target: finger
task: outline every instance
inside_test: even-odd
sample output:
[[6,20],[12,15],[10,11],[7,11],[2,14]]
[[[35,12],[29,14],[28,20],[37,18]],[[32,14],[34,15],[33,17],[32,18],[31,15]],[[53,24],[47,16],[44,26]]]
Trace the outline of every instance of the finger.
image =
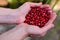
[[50,11],[51,9],[50,5],[46,4],[44,4],[43,6],[44,8],[47,7]]
[[37,26],[29,25],[28,28],[28,33],[31,34],[40,34],[40,28]]
[[35,3],[29,2],[31,4],[29,5],[33,7],[36,6],[41,6],[43,4],[41,3]]
[[53,23],[51,27],[54,28],[55,27]]
[[52,23],[56,18],[57,15],[54,11],[51,15],[50,23]]
[[31,34],[30,37],[42,37],[46,35],[46,32],[45,32],[41,34]]
[[44,28],[38,28],[40,27],[36,26],[29,25],[28,29],[28,33],[31,34],[41,34],[48,31],[49,29],[53,28],[54,25],[53,24],[49,24],[49,25],[42,27]]
[[47,25],[52,24],[50,23],[54,23],[52,22],[56,19],[56,15],[57,16],[55,12],[49,11],[51,13],[51,17],[50,20],[45,24]]
[[46,35],[46,32],[45,32],[40,35],[42,37]]
[[43,7],[50,7],[50,5],[46,4],[44,4]]
[[50,24],[45,26],[42,28],[42,31],[45,32],[49,30],[54,27],[54,24]]
[[55,20],[56,16],[57,16],[55,12],[52,11],[50,5],[46,4],[44,4],[43,7],[47,7],[51,10],[48,11],[51,13],[51,22],[53,22]]

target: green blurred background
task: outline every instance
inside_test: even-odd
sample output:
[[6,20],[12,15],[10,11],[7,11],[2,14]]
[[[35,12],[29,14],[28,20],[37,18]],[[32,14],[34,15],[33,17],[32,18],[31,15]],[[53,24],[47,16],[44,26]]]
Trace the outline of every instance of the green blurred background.
[[8,8],[15,9],[19,7],[26,2],[34,2],[38,3],[42,2],[44,4],[49,4],[51,6],[52,10],[54,10],[56,12],[57,16],[56,20],[54,22],[55,26],[56,27],[50,30],[49,31],[46,35],[46,36],[38,38],[31,38],[28,40],[60,40],[60,0],[2,0],[4,1],[0,1],[0,7]]

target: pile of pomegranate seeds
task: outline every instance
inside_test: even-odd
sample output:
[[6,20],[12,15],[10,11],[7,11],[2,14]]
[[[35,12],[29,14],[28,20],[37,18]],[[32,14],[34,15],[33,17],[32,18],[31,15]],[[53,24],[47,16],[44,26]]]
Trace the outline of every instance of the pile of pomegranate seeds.
[[41,28],[42,27],[49,21],[50,17],[50,13],[48,7],[41,7],[43,8],[39,7],[35,6],[37,7],[31,7],[31,9],[25,17],[26,18],[24,22],[25,23],[29,24],[30,25],[35,25],[40,27]]

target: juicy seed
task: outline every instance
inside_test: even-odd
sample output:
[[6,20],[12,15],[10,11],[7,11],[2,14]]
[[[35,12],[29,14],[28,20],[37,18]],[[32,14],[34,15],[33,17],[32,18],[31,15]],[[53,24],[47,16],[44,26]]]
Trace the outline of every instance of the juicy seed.
[[49,21],[50,17],[50,14],[52,14],[47,11],[49,11],[47,7],[46,8],[36,7],[31,7],[31,9],[25,17],[26,18],[24,22],[25,23],[29,24],[30,25],[40,26],[38,27],[42,28],[40,27],[44,27],[45,24]]

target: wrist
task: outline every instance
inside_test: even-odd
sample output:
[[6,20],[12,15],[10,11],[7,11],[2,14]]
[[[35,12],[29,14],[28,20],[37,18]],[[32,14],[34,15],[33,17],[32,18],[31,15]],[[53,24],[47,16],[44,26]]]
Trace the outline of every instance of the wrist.
[[[20,17],[19,13],[17,9],[12,9],[4,8],[0,8],[0,23],[18,23],[18,22],[20,18]],[[3,13],[3,11],[4,11],[4,12]]]

